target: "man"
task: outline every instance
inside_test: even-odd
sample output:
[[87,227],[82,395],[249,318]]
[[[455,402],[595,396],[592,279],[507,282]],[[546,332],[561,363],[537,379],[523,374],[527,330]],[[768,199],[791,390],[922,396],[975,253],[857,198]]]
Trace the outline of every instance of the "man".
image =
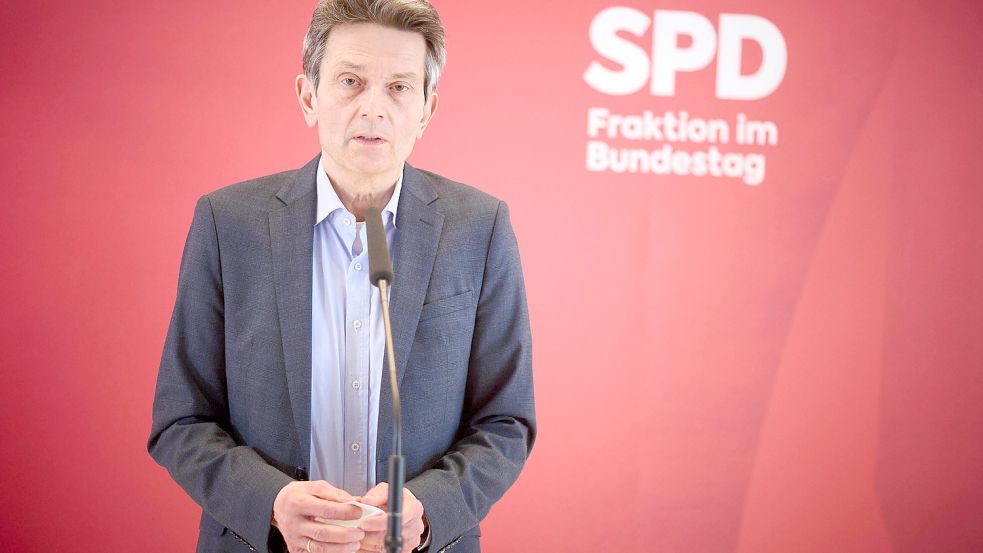
[[202,508],[198,552],[276,551],[309,552],[382,551],[386,517],[369,517],[353,528],[325,523],[322,519],[355,519],[360,511],[344,502],[357,500],[386,509],[387,487],[383,480],[392,440],[391,395],[383,373],[384,338],[377,290],[369,285],[363,213],[370,206],[381,209],[395,272],[390,303],[402,402],[407,481],[404,491],[403,551],[479,551],[479,522],[517,477],[535,438],[529,323],[517,247],[505,205],[489,195],[404,163],[437,109],[436,85],[444,61],[443,30],[435,10],[423,0],[322,0],[315,9],[305,42],[304,74],[297,77],[297,93],[306,123],[317,130],[322,152],[302,168],[222,188],[199,199],[182,259],[176,301],[159,371],[148,451]]

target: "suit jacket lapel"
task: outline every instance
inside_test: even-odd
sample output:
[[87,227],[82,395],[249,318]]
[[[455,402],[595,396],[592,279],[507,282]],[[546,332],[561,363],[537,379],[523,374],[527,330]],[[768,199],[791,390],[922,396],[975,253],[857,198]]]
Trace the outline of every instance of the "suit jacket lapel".
[[311,399],[311,355],[313,234],[316,211],[316,172],[319,160],[317,156],[300,170],[275,196],[285,205],[270,212],[269,218],[275,289],[287,382],[291,403],[294,422],[305,467],[309,467]]
[[[393,248],[394,279],[390,301],[394,348],[398,379],[401,383],[416,332],[416,328],[429,284],[444,216],[430,205],[439,197],[421,172],[407,164],[404,169],[403,186],[397,211],[396,232]],[[377,458],[383,460],[391,453],[392,425],[392,396],[389,385],[387,359],[383,365],[382,383],[380,393],[377,444]],[[376,481],[384,480],[385,473],[377,470]]]

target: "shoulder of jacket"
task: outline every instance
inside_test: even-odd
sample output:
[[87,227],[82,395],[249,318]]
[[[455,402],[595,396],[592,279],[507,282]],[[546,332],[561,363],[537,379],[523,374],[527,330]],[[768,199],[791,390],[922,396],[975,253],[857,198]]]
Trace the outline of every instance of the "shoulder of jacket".
[[446,215],[457,215],[471,217],[478,215],[495,215],[504,203],[502,200],[474,186],[456,181],[427,170],[417,169],[432,187],[439,197],[433,206]]
[[225,186],[205,194],[214,209],[225,210],[266,211],[284,205],[276,198],[276,194],[295,176],[299,170],[295,169],[280,172],[243,181]]

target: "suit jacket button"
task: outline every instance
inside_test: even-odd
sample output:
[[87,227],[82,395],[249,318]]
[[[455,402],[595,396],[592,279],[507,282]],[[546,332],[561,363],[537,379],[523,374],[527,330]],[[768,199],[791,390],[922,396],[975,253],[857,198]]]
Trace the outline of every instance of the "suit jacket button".
[[308,476],[307,471],[302,467],[297,467],[295,470],[295,476],[297,480],[307,480]]

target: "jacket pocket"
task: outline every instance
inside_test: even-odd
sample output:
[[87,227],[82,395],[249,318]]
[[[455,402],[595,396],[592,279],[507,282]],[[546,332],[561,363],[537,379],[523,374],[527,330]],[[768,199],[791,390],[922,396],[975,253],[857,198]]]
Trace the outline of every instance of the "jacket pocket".
[[468,291],[452,296],[427,303],[423,305],[420,316],[420,322],[472,307],[473,292],[469,289]]
[[203,511],[199,526],[199,531],[201,534],[219,536],[224,535],[228,529],[223,525]]

